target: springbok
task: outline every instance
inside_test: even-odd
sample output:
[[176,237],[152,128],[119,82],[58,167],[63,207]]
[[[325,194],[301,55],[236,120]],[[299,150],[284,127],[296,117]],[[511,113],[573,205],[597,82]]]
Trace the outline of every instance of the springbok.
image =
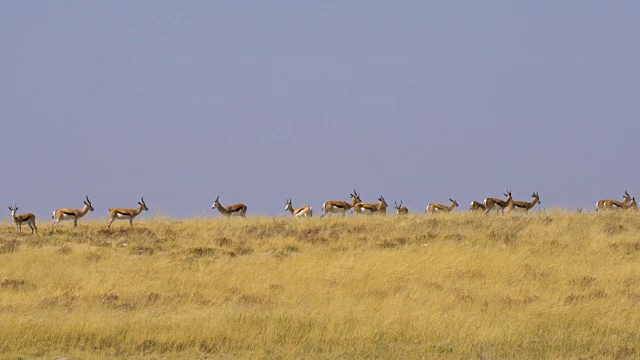
[[425,213],[432,213],[443,212],[447,213],[451,212],[454,208],[459,206],[459,204],[454,200],[450,198],[449,199],[451,203],[449,206],[441,205],[443,204],[432,203],[428,205],[426,210]]
[[402,206],[402,199],[400,205],[396,204],[398,203],[394,201],[394,208],[396,211],[397,215],[408,215],[409,213],[408,208]]
[[94,212],[94,209],[87,195],[86,195],[82,209],[62,208],[54,211],[52,217],[55,221],[51,230],[54,231],[59,222],[65,220],[74,220],[74,228],[77,227],[77,223],[78,219],[86,215],[88,211]]
[[503,195],[508,199],[504,200],[496,198],[488,198],[484,199],[484,204],[485,210],[483,211],[487,214],[496,207],[496,212],[500,212],[504,215],[504,211],[508,204],[512,199],[511,191],[507,190]]
[[312,217],[313,214],[312,209],[310,206],[305,206],[298,208],[294,210],[291,199],[289,199],[285,201],[286,208],[285,206],[285,211],[290,211],[293,216],[297,218],[302,217]]
[[237,204],[226,206],[222,206],[219,201],[219,196],[217,196],[211,208],[214,209],[218,209],[219,212],[229,218],[232,216],[238,216],[245,217],[246,212],[247,210],[247,206],[243,204]]
[[511,200],[507,206],[507,210],[508,212],[516,210],[523,210],[527,212],[537,204],[541,204],[540,199],[538,192],[533,192],[531,195],[532,199],[530,202],[522,201],[517,201]]
[[475,201],[472,201],[469,208],[470,212],[474,213],[480,210],[481,209],[483,213],[486,209],[485,205],[483,203]]
[[147,207],[143,197],[142,197],[140,202],[138,202],[138,206],[136,209],[124,208],[114,208],[108,210],[109,217],[109,221],[107,225],[107,229],[109,229],[112,223],[116,220],[128,220],[131,228],[132,224],[134,218],[138,216],[143,210],[148,212],[148,207]]
[[350,196],[351,202],[349,203],[342,201],[333,200],[325,202],[322,206],[322,212],[321,218],[328,214],[330,216],[334,213],[341,213],[344,218],[346,212],[355,206],[356,204],[361,202],[360,196],[354,188],[354,192]]
[[388,205],[385,200],[381,195],[378,199],[379,203],[375,204],[364,203],[362,202],[358,203],[353,206],[354,214],[363,214],[370,215],[375,213],[379,213],[385,215],[386,215],[386,209]]
[[623,201],[611,200],[599,200],[597,203],[596,211],[603,210],[615,209],[624,208],[631,200],[631,196],[629,195],[627,190],[625,190],[623,197]]
[[23,223],[27,223],[31,230],[32,235],[34,232],[37,234],[36,218],[34,214],[30,213],[26,213],[18,215],[16,213],[18,209],[17,204],[9,207],[16,229],[16,233],[19,234],[21,233],[21,227]]

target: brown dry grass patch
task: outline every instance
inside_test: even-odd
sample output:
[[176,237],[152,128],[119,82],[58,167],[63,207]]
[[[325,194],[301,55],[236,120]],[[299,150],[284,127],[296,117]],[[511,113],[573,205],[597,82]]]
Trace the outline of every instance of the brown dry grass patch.
[[549,212],[518,216],[484,216],[470,215],[338,218],[297,220],[288,218],[150,220],[137,222],[133,228],[104,229],[104,222],[83,222],[76,228],[60,228],[60,233],[16,236],[10,223],[0,230],[0,354],[7,358],[123,358],[201,358],[206,356],[221,358],[492,358],[583,358],[628,359],[640,357],[640,248],[637,235],[640,228],[640,216],[635,213],[579,214]]

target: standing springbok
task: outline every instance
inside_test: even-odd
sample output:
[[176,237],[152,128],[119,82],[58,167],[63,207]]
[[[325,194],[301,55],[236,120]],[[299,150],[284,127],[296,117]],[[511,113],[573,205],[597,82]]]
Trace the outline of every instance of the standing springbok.
[[443,212],[447,213],[451,212],[454,208],[459,206],[459,204],[454,200],[450,198],[449,199],[451,203],[449,206],[441,205],[443,204],[432,203],[428,205],[426,211],[425,209],[425,213],[434,213]]
[[108,210],[109,217],[109,221],[107,225],[107,229],[109,229],[112,223],[116,220],[128,220],[131,228],[132,224],[134,218],[138,216],[143,210],[148,212],[148,207],[147,207],[143,197],[142,197],[140,202],[138,202],[138,206],[136,209],[124,208],[114,208]]
[[504,211],[508,204],[512,199],[511,191],[507,189],[507,192],[503,194],[506,198],[506,200],[495,198],[488,198],[484,199],[484,204],[485,210],[483,211],[487,214],[495,208],[496,212],[500,212],[504,215]]
[[322,206],[322,212],[321,218],[328,214],[329,214],[329,218],[333,213],[341,213],[344,218],[346,212],[355,206],[356,204],[361,202],[360,196],[354,188],[354,192],[350,196],[351,202],[349,203],[342,201],[333,200],[325,202]]
[[23,223],[27,223],[31,230],[32,235],[34,232],[37,234],[36,218],[34,214],[30,213],[26,213],[18,215],[16,213],[18,209],[17,204],[9,207],[16,229],[16,233],[19,234],[21,233],[21,227]]
[[611,200],[599,200],[597,203],[596,211],[624,208],[631,200],[631,196],[629,195],[627,190],[625,190],[623,197],[623,201]]
[[309,205],[298,208],[294,210],[291,199],[289,199],[285,201],[286,208],[285,206],[285,211],[290,211],[293,216],[297,218],[304,217],[312,217],[313,213],[312,209]]
[[237,204],[226,206],[222,206],[219,201],[219,196],[217,196],[211,208],[214,209],[218,209],[219,212],[229,218],[232,216],[238,216],[245,217],[246,212],[248,207],[243,204]]
[[472,201],[469,208],[470,212],[475,213],[481,210],[483,211],[481,212],[485,212],[486,208],[484,204],[480,202],[474,201]]
[[517,201],[511,200],[507,206],[507,212],[518,210],[522,210],[526,212],[527,212],[537,204],[541,204],[540,199],[538,192],[533,192],[531,195],[532,199],[530,202],[522,201]]
[[385,200],[381,195],[378,199],[379,203],[377,204],[364,203],[362,202],[358,203],[353,206],[354,212],[355,215],[362,214],[370,215],[375,213],[379,213],[386,216],[386,209],[388,205]]
[[398,206],[397,202],[394,201],[394,208],[396,211],[397,215],[408,215],[409,213],[408,208],[402,206],[402,199],[401,202]]
[[64,208],[58,209],[54,211],[52,217],[55,221],[51,230],[54,231],[59,222],[65,220],[74,220],[74,228],[77,227],[77,223],[78,219],[86,215],[88,211],[94,212],[94,209],[90,201],[86,194],[84,205],[81,210],[69,208]]

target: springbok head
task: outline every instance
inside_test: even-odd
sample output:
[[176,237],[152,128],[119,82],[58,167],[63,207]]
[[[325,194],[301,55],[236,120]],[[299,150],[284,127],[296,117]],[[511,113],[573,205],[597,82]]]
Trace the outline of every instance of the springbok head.
[[89,211],[93,212],[94,210],[93,206],[92,206],[91,202],[88,197],[88,195],[85,195],[85,200],[83,201],[86,206],[88,206]]
[[360,203],[361,201],[360,194],[358,193],[357,192],[355,188],[352,194],[350,194],[350,198],[356,202],[354,203]]
[[289,200],[285,200],[285,211],[290,211],[288,210],[293,209],[292,204],[292,199],[287,199]]
[[148,206],[147,208],[145,201],[144,203],[144,199],[142,196],[141,201],[142,202],[138,202],[138,205],[140,205],[144,211],[148,211]]
[[219,196],[217,196],[211,208],[213,209],[221,207],[221,204],[219,202]]
[[537,204],[541,204],[540,198],[538,192],[536,191],[531,194],[531,197],[535,199],[534,205],[536,202]]

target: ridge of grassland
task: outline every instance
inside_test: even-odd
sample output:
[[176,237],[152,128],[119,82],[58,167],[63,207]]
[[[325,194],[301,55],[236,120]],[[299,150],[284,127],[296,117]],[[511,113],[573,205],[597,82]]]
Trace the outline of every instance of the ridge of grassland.
[[640,357],[640,215],[634,212],[596,213],[539,212],[525,216],[507,216],[463,214],[312,219],[277,218],[158,220],[137,221],[131,230],[122,222],[107,232],[104,221],[81,221],[75,230],[67,222],[59,227],[59,233],[51,234],[46,224],[40,224],[40,234],[16,236],[12,223],[0,226],[0,354],[4,357],[131,358],[274,357],[365,358],[487,358],[493,359],[588,358],[619,359]]

